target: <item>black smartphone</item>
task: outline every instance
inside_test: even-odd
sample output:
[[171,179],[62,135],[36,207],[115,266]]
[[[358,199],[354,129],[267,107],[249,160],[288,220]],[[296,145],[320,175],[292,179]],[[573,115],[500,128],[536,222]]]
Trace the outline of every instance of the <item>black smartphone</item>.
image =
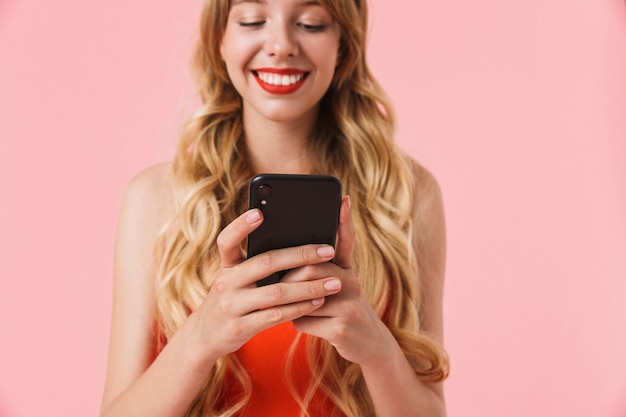
[[[270,250],[310,244],[327,244],[335,246],[342,192],[341,180],[333,176],[323,175],[261,174],[256,176],[250,181],[249,196],[249,207],[261,209],[264,217],[263,223],[248,236],[247,256],[251,257]],[[281,271],[257,282],[258,286],[277,283],[287,271]]]

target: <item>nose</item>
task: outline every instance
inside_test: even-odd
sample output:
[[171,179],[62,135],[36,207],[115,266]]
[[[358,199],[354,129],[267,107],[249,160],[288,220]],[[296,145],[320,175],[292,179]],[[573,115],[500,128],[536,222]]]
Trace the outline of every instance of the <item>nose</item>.
[[295,28],[293,28],[287,23],[279,19],[273,22],[269,25],[268,38],[265,45],[265,49],[268,55],[278,58],[285,58],[297,56],[299,52],[299,48],[295,32]]

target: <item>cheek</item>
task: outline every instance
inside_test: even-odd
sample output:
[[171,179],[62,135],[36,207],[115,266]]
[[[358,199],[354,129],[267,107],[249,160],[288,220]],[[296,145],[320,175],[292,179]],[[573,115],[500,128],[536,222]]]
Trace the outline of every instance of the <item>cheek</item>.
[[231,62],[233,62],[233,59],[236,54],[234,50],[232,42],[225,36],[220,47],[220,52],[222,60],[226,63],[227,66],[230,66]]
[[326,60],[327,62],[326,66],[334,68],[338,65],[340,52],[339,54],[340,45],[338,37],[333,36],[324,43],[320,43],[318,46],[317,55]]
[[250,37],[231,37],[227,32],[224,37],[221,44],[220,49],[221,56],[229,71],[243,68],[248,65],[258,48],[257,45],[258,41]]
[[338,64],[338,45],[331,43],[320,48],[320,45],[316,45],[314,50],[310,51],[314,54],[314,59],[317,64],[318,68],[323,68],[325,72],[334,72],[334,70]]

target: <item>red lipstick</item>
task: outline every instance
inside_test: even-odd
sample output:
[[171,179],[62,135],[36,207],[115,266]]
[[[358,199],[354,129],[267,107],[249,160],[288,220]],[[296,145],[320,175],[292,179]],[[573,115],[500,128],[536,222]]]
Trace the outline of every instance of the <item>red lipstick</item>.
[[261,68],[251,71],[260,86],[266,91],[273,94],[289,94],[298,90],[304,83],[309,74],[308,72],[299,69],[283,68]]

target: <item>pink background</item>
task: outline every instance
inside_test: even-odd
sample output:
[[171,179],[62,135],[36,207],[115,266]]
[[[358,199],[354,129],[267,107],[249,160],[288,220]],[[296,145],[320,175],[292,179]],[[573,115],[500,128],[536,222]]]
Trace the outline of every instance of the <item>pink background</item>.
[[[449,415],[466,417],[589,416],[626,417],[626,45],[626,9],[623,0],[436,1],[372,2],[373,23],[369,57],[374,70],[394,101],[400,118],[398,141],[437,175],[444,191],[449,229],[449,255],[445,311],[446,339],[453,366],[447,389]],[[39,1],[0,0],[0,408],[0,417],[97,415],[103,382],[110,310],[112,246],[120,195],[127,180],[142,167],[171,157],[181,124],[193,103],[187,65],[200,2],[96,1],[71,0]]]

